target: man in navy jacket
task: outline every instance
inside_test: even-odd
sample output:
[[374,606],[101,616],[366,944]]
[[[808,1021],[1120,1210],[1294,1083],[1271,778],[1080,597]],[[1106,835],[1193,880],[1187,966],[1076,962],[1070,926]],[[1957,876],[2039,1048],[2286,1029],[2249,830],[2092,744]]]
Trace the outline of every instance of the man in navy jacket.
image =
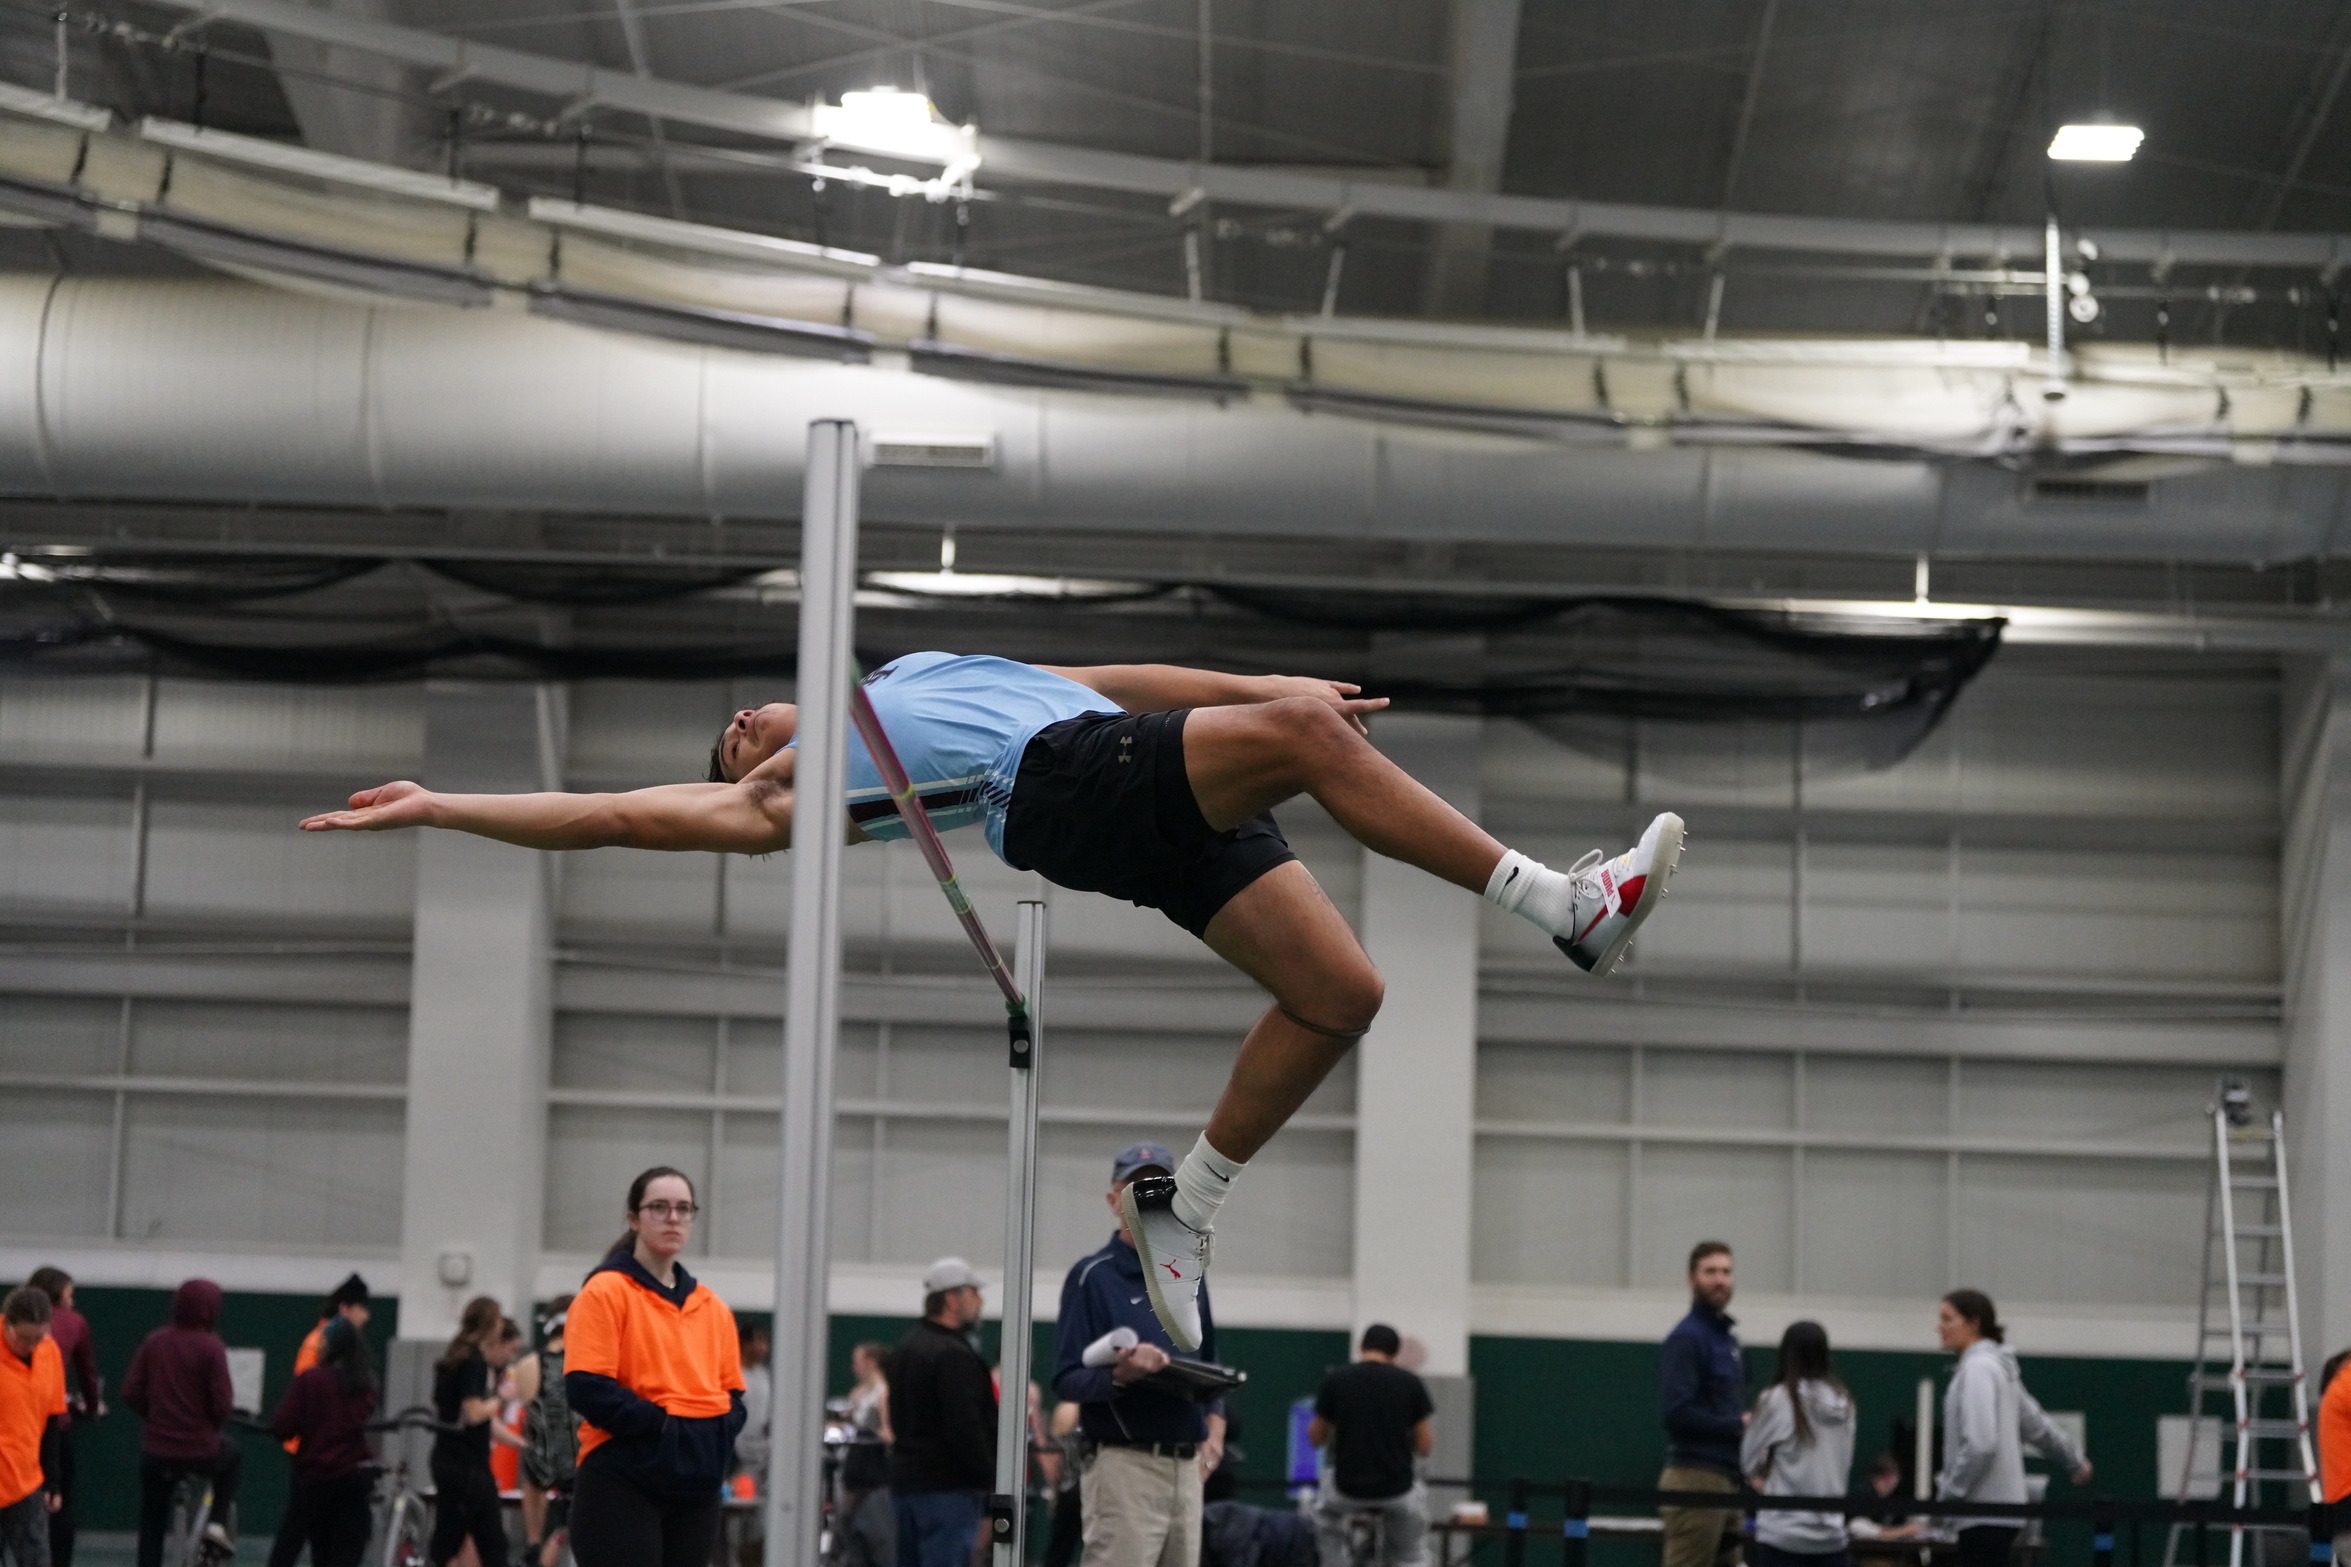
[[[1122,1217],[1120,1230],[1104,1247],[1075,1264],[1065,1280],[1058,1317],[1054,1385],[1057,1398],[1080,1405],[1083,1567],[1195,1567],[1201,1557],[1202,1481],[1221,1458],[1225,1423],[1221,1398],[1204,1403],[1143,1380],[1167,1365],[1174,1345],[1151,1308],[1138,1253]],[[1122,1190],[1137,1177],[1168,1174],[1176,1162],[1166,1147],[1138,1142],[1114,1159],[1108,1205],[1118,1215]],[[1106,1365],[1085,1365],[1086,1348],[1123,1326],[1135,1339]],[[1218,1344],[1205,1281],[1199,1293],[1200,1358],[1214,1360]]]
[[[1746,1417],[1745,1379],[1733,1320],[1725,1310],[1733,1297],[1733,1260],[1730,1247],[1721,1241],[1703,1241],[1691,1251],[1688,1274],[1693,1306],[1667,1337],[1660,1351],[1660,1407],[1668,1440],[1666,1464],[1658,1482],[1659,1490],[1733,1493],[1740,1489],[1739,1454]],[[1662,1567],[1734,1567],[1741,1555],[1736,1513],[1704,1508],[1667,1506],[1660,1509],[1663,1532]]]

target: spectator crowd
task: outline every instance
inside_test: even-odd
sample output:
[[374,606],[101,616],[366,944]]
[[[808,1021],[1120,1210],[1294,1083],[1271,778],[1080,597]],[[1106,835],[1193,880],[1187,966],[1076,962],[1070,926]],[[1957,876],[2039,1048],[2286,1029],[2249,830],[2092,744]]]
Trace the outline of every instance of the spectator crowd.
[[[474,1298],[430,1367],[431,1564],[508,1567],[508,1500],[518,1503],[522,1566],[683,1567],[760,1561],[758,1508],[774,1437],[769,1332],[746,1327],[680,1263],[699,1210],[690,1178],[662,1166],[637,1177],[624,1203],[628,1226],[575,1294],[548,1304],[529,1333],[491,1297]],[[1320,1476],[1298,1508],[1252,1506],[1234,1497],[1237,1421],[1222,1395],[1238,1379],[1220,1363],[1213,1303],[1202,1287],[1198,1351],[1179,1356],[1153,1310],[1119,1197],[1131,1181],[1172,1171],[1169,1149],[1142,1141],[1112,1158],[1106,1197],[1115,1230],[1065,1275],[1045,1388],[1026,1388],[1030,1486],[1047,1500],[1044,1567],[1429,1567],[1432,1553],[1427,1463],[1437,1443],[1437,1408],[1395,1328],[1374,1323],[1316,1389],[1306,1430]],[[1751,1398],[1737,1334],[1732,1248],[1709,1240],[1688,1256],[1689,1307],[1659,1353],[1661,1567],[1851,1567],[1856,1541],[1933,1545],[1956,1567],[2007,1567],[2020,1533],[2012,1521],[1933,1516],[1935,1503],[2023,1503],[2031,1495],[2023,1461],[2034,1452],[2085,1485],[2094,1472],[2078,1443],[2028,1391],[1993,1302],[1978,1290],[1954,1289],[1938,1303],[1939,1343],[1956,1360],[1943,1406],[1939,1468],[1914,1502],[1898,1455],[1878,1451],[1853,1475],[1862,1417],[1818,1322],[1787,1326],[1770,1380]],[[189,1279],[130,1358],[117,1398],[138,1419],[137,1563],[161,1567],[168,1538],[189,1534],[205,1560],[228,1561],[246,1472],[243,1426],[283,1444],[291,1470],[268,1567],[358,1567],[377,1528],[384,1385],[368,1341],[370,1290],[355,1274],[328,1293],[266,1421],[237,1408],[216,1283]],[[986,1552],[1002,1387],[978,1340],[985,1281],[963,1258],[943,1257],[924,1273],[921,1318],[893,1345],[855,1345],[850,1390],[831,1404],[827,1444],[832,1567],[977,1567]],[[81,1499],[73,1428],[110,1412],[94,1345],[69,1275],[46,1267],[0,1299],[0,1556],[16,1567],[72,1567]],[[2326,1363],[2315,1420],[2326,1501],[2351,1501],[2351,1383],[2349,1351]],[[1837,1511],[1748,1507],[1751,1496],[1847,1499]],[[2349,1530],[2336,1538],[2338,1562],[2351,1561]]]

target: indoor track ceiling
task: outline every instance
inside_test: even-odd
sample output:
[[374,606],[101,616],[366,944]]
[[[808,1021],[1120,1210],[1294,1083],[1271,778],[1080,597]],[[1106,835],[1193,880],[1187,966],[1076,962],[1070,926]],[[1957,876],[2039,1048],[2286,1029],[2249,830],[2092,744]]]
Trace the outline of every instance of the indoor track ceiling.
[[[1532,195],[1827,217],[2036,224],[2051,204],[2065,222],[2181,229],[2351,231],[2351,7],[2334,0],[2232,0],[2232,4],[1756,0],[511,0],[316,0],[320,8],[678,82],[805,100],[883,84],[920,90],[985,134],[1084,148]],[[1567,313],[1571,266],[1593,330],[1689,330],[1703,324],[1720,275],[1720,330],[2030,336],[2039,326],[2038,284],[1985,293],[1930,288],[1918,270],[1589,240],[1563,250],[1556,236],[1215,206],[981,176],[969,209],[833,184],[819,192],[782,149],[599,110],[569,121],[552,105],[477,82],[433,81],[369,58],[127,0],[74,0],[69,9],[75,91],[127,115],[158,114],[428,167],[448,164],[453,126],[466,172],[502,185],[861,248],[894,260],[938,260],[1167,294],[1186,292],[1189,235],[1206,297],[1269,309],[1316,309],[1344,243],[1336,303],[1345,313],[1556,319]],[[2090,334],[2314,348],[2327,339],[2334,279],[2273,273],[2157,274],[2143,264],[2090,266],[2108,308]],[[2146,147],[2125,166],[2051,166],[2042,151],[2054,123],[2111,117],[2147,127]],[[46,86],[54,71],[51,1],[4,0],[0,77]]]

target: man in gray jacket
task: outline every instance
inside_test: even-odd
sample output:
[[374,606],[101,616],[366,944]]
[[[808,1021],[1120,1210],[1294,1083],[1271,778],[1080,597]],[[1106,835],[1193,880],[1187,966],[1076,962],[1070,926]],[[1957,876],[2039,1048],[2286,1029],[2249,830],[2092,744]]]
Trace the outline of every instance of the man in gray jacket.
[[[2017,1359],[2004,1345],[2004,1330],[1988,1297],[1968,1288],[1943,1297],[1937,1327],[1943,1348],[1961,1355],[1945,1397],[1944,1466],[1936,1481],[1937,1499],[1993,1503],[2022,1503],[2028,1498],[2022,1461],[2026,1445],[2065,1470],[2076,1485],[2088,1484],[2093,1472],[2088,1459],[2023,1386]],[[2019,1527],[2003,1523],[1968,1522],[1957,1530],[1958,1567],[2005,1567]]]

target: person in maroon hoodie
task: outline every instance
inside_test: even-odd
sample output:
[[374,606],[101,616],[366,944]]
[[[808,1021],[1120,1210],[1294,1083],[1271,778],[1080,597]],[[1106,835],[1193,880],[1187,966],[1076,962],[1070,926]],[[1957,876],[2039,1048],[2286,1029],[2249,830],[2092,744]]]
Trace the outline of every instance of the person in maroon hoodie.
[[[106,1412],[88,1322],[74,1308],[74,1280],[60,1268],[43,1266],[31,1275],[27,1282],[52,1299],[51,1338],[64,1358],[69,1388],[69,1427],[95,1419]],[[75,1450],[69,1435],[59,1446],[60,1473],[57,1488],[62,1502],[50,1516],[51,1567],[72,1567],[77,1531]]]
[[335,1315],[324,1322],[319,1362],[294,1379],[273,1415],[272,1427],[278,1438],[296,1441],[289,1509],[305,1519],[313,1567],[358,1567],[370,1534],[373,1473],[365,1425],[377,1404],[377,1377],[362,1339],[349,1320]]
[[133,1356],[122,1386],[122,1398],[142,1419],[137,1567],[159,1567],[175,1485],[186,1474],[206,1474],[212,1478],[213,1502],[205,1533],[219,1545],[234,1549],[227,1524],[241,1474],[242,1452],[224,1433],[234,1398],[225,1347],[214,1328],[222,1300],[221,1287],[208,1279],[184,1281],[173,1298],[171,1325],[152,1332]]

